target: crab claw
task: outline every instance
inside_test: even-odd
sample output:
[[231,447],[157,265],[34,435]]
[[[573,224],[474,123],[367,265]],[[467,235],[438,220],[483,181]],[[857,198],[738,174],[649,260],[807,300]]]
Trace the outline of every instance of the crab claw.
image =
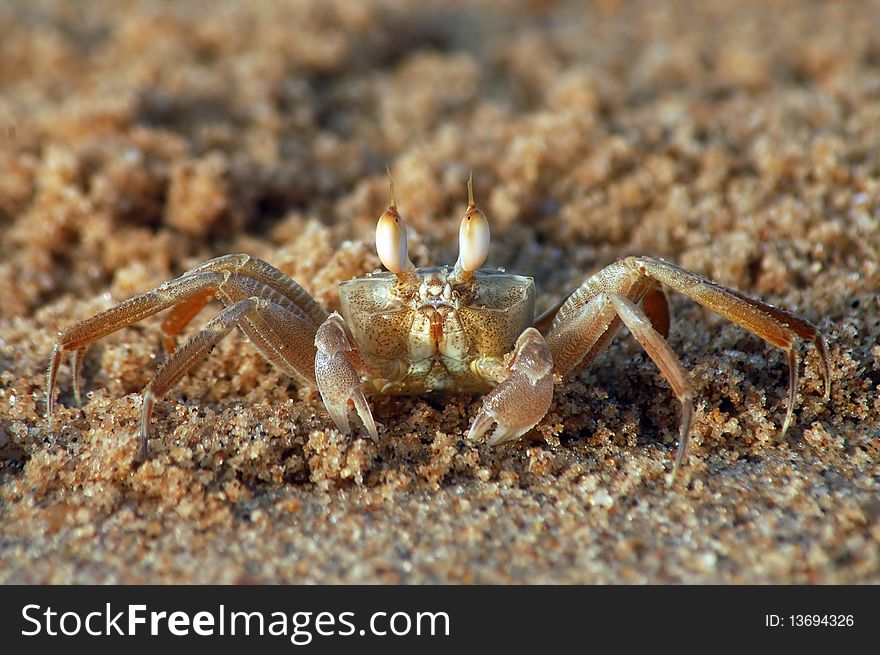
[[552,401],[553,389],[553,366],[552,355],[540,332],[533,328],[528,328],[520,336],[516,342],[508,369],[510,373],[507,378],[485,397],[483,407],[475,418],[468,433],[468,439],[478,439],[490,429],[494,422],[498,425],[488,440],[489,445],[496,445],[519,438],[535,426],[546,414]]
[[315,341],[317,351],[315,359],[315,375],[319,392],[329,414],[340,431],[347,434],[351,431],[348,417],[349,401],[353,403],[356,411],[373,441],[378,443],[378,432],[371,411],[361,387],[360,377],[352,361],[353,349],[348,339],[342,317],[334,311],[317,330]]

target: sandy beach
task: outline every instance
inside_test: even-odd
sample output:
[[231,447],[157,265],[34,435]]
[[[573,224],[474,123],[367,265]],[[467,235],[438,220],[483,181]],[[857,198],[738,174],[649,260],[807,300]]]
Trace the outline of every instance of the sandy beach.
[[[76,2],[3,2],[0,19],[0,583],[880,583],[880,31],[879,2],[440,2]],[[339,309],[338,282],[376,270],[375,221],[389,201],[385,165],[393,175],[399,208],[409,223],[410,255],[417,266],[454,263],[469,171],[493,232],[488,265],[534,277],[542,311],[602,267],[628,255],[658,256],[802,316],[819,327],[828,346],[833,392],[826,402],[815,348],[801,342],[801,378],[793,424],[783,437],[789,370],[785,353],[680,295],[672,294],[671,341],[693,383],[695,416],[687,458],[672,488],[664,483],[677,447],[680,405],[655,366],[625,330],[591,366],[558,385],[547,417],[523,439],[495,448],[465,439],[482,399],[460,394],[372,399],[381,440],[338,433],[315,390],[299,387],[235,332],[156,406],[149,462],[135,464],[142,392],[164,357],[160,314],[102,339],[85,353],[82,408],[74,402],[70,366],[61,365],[54,430],[46,425],[45,370],[58,331],[223,253],[247,252],[284,270],[328,310]],[[214,302],[186,330],[189,335],[220,309]]]

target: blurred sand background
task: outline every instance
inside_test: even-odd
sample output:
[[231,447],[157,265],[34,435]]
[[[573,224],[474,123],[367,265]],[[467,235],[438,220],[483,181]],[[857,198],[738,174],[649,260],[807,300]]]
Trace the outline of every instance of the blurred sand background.
[[[880,582],[880,344],[880,2],[552,2],[65,2],[3,2],[0,15],[0,582],[74,582],[806,583]],[[785,354],[677,295],[672,341],[698,392],[689,458],[672,490],[663,483],[676,449],[679,406],[665,381],[628,335],[558,391],[548,417],[524,440],[495,449],[463,439],[481,399],[466,396],[380,399],[373,404],[382,443],[337,433],[315,392],[298,388],[235,333],[157,406],[151,461],[133,467],[141,392],[163,356],[158,318],[118,332],[89,349],[85,364],[86,404],[74,406],[69,369],[62,365],[56,430],[50,435],[45,422],[44,373],[55,332],[221,253],[246,251],[281,267],[331,310],[338,305],[337,282],[377,268],[373,223],[387,202],[385,163],[391,166],[416,265],[453,262],[469,170],[494,232],[489,264],[535,277],[542,309],[600,267],[630,253],[660,256],[789,309],[818,324],[827,338],[833,373],[833,398],[823,401],[815,353],[807,347],[794,426],[781,438],[788,376]]]

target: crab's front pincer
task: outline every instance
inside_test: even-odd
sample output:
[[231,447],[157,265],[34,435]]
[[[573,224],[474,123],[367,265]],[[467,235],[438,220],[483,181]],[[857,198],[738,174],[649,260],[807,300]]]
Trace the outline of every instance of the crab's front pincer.
[[498,425],[487,443],[494,445],[517,439],[535,426],[546,414],[552,401],[554,380],[552,355],[542,335],[534,328],[527,328],[518,338],[508,366],[509,376],[485,397],[483,407],[475,418],[468,433],[468,439],[478,439],[489,430],[493,422]]
[[360,377],[351,359],[354,350],[347,336],[342,317],[334,311],[317,330],[315,341],[316,350],[315,365],[315,376],[320,394],[329,414],[340,431],[347,434],[350,430],[348,415],[349,401],[353,403],[356,411],[374,442],[378,442],[378,432],[371,411],[361,387]]

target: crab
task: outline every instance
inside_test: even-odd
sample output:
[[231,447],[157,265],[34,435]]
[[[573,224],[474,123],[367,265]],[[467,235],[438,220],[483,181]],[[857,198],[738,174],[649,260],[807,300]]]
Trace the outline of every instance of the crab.
[[[230,254],[206,261],[173,280],[75,324],[57,335],[47,371],[47,417],[51,431],[56,377],[64,354],[71,353],[74,398],[81,404],[81,368],[85,349],[95,340],[170,308],[162,326],[169,355],[143,393],[137,459],[147,459],[153,405],[237,326],[265,358],[300,383],[317,389],[333,422],[342,433],[350,433],[352,408],[373,441],[380,437],[367,397],[391,394],[420,394],[438,391],[487,394],[467,433],[469,440],[480,439],[494,426],[487,443],[495,445],[520,438],[543,419],[551,405],[555,385],[590,364],[624,324],[663,374],[681,405],[678,448],[668,479],[670,483],[683,463],[693,418],[694,387],[667,339],[671,323],[667,287],[736,323],[787,353],[790,373],[787,411],[782,427],[783,435],[791,424],[798,385],[798,339],[812,341],[819,355],[826,399],[830,397],[830,368],[823,338],[815,325],[789,312],[720,285],[703,276],[657,258],[633,255],[606,266],[536,319],[534,279],[484,267],[491,237],[487,218],[474,201],[472,177],[468,180],[468,205],[459,228],[459,256],[454,265],[416,268],[407,256],[406,222],[399,213],[389,172],[390,204],[379,218],[376,230],[376,251],[385,269],[340,283],[340,312],[327,312],[294,280],[264,261],[245,254]],[[214,298],[225,307],[176,350],[174,337]]]

